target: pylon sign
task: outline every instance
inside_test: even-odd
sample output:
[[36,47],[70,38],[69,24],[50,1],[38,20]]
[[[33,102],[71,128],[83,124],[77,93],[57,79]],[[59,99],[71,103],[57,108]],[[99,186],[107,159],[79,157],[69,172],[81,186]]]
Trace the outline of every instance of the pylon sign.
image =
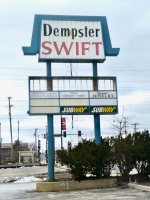
[[[46,62],[47,72],[47,77],[29,78],[29,111],[27,112],[31,115],[47,115],[48,129],[48,150],[49,154],[48,161],[48,181],[54,181],[54,138],[53,115],[58,114],[58,115],[87,114],[94,115],[95,144],[100,144],[100,120],[99,115],[104,114],[118,114],[117,86],[115,77],[106,77],[102,78],[98,77],[97,63],[102,63],[106,60],[106,56],[118,56],[120,48],[112,48],[107,22],[106,17],[96,16],[72,16],[50,15],[35,15],[32,36],[31,45],[27,47],[22,47],[24,55],[39,55],[39,62]],[[93,77],[86,77],[87,82],[91,79],[92,85],[90,90],[82,91],[82,85],[78,91],[73,91],[72,89],[54,91],[54,77],[52,77],[52,69],[51,64],[52,62],[69,63],[92,63],[93,67]],[[35,84],[34,84],[37,80],[41,81],[46,78],[46,89],[41,89],[42,84],[39,84],[39,88],[38,90],[34,88]],[[69,77],[69,82],[73,79],[79,79],[81,83],[85,77],[79,77]],[[65,81],[67,77],[55,77],[55,79]],[[107,89],[108,83],[108,81],[111,88]],[[75,81],[75,90],[78,86]],[[105,85],[103,89],[101,89],[101,85]],[[30,85],[31,81],[33,81],[33,85]],[[64,131],[64,135],[66,135],[66,131]]]
[[78,62],[94,62],[92,61],[100,62],[104,62],[107,56],[116,56],[119,52],[119,48],[112,48],[109,33],[106,17],[92,16],[68,16],[46,15],[35,15],[33,30],[31,43],[31,47],[23,47],[23,51],[25,55],[34,55],[39,54],[39,61],[46,62],[50,60],[53,62],[71,62],[69,61]]

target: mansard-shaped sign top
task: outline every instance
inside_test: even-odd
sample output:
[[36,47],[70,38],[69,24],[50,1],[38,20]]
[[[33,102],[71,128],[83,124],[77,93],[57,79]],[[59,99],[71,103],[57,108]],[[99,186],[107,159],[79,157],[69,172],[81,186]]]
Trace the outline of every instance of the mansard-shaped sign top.
[[38,15],[35,15],[33,30],[31,43],[31,47],[23,47],[24,55],[34,55],[39,54],[39,62],[47,62],[49,59],[53,62],[94,62],[92,61],[100,62],[104,62],[107,56],[117,56],[119,52],[119,48],[112,48],[107,23],[106,17],[76,16],[39,15]]

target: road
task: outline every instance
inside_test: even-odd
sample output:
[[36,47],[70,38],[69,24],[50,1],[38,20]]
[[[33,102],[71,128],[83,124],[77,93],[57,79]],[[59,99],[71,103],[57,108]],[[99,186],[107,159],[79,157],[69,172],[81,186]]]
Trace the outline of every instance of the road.
[[[42,200],[44,199],[49,200],[47,199],[54,200],[62,200],[62,198],[66,200],[73,200],[77,199],[90,200],[122,200],[149,200],[150,198],[150,192],[142,191],[134,189],[127,188],[125,189],[116,188],[104,189],[98,189],[88,190],[78,191],[56,192],[46,192],[48,193],[43,192],[39,193],[40,192],[35,192],[36,185],[35,181],[30,183],[1,183],[0,186],[0,200]],[[19,170],[20,169],[5,169],[7,170],[0,169],[0,179],[7,176],[12,177],[18,176],[22,175],[22,176],[39,174],[40,173],[46,173],[47,171],[47,167],[34,167],[30,168],[23,168]],[[63,169],[55,168],[55,171],[65,170]]]
[[0,200],[42,200],[44,199],[49,200],[47,199],[54,200],[62,200],[62,198],[66,200],[75,200],[79,199],[88,200],[135,200],[149,200],[150,198],[150,193],[148,192],[127,188],[127,189],[114,188],[108,189],[98,189],[79,191],[58,192],[50,192],[44,193],[46,192],[40,192],[42,193],[35,192],[35,187],[36,183],[23,183],[19,184],[11,183],[0,184]]
[[[0,169],[0,179],[1,179],[5,177],[10,177],[23,176],[27,176],[39,174],[46,173],[48,172],[48,170],[47,166],[34,166],[32,167],[26,167],[14,168]],[[54,168],[55,172],[66,171],[66,168],[64,167],[60,167],[62,168]]]

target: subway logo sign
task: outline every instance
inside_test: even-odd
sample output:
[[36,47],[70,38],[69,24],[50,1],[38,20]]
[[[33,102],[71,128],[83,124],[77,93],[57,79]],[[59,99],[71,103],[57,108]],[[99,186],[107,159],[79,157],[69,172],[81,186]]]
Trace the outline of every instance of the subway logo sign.
[[94,106],[90,107],[90,111],[91,115],[93,112],[93,114],[100,113],[102,114],[109,113],[111,114],[119,112],[118,111],[118,110],[117,106]]
[[92,107],[84,106],[68,106],[64,107],[65,106],[61,107],[60,108],[60,112],[63,114],[103,114],[101,115],[108,114],[117,114],[118,112],[118,107],[116,106],[90,106]]
[[67,114],[72,113],[88,113],[89,111],[89,107],[87,106],[77,106],[73,107],[69,106],[70,107],[67,106],[65,107],[60,107],[60,109],[61,113],[65,113],[63,114],[69,113]]

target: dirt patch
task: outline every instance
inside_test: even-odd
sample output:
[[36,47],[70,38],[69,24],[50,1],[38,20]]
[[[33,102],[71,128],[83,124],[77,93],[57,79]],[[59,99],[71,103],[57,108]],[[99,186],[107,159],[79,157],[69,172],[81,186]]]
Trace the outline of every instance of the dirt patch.
[[[127,188],[128,187],[128,183],[130,182],[132,183],[136,183],[141,185],[150,186],[150,177],[149,179],[148,175],[140,174],[134,174],[136,175],[120,176],[116,176],[112,177],[110,176],[104,177],[104,176],[98,179],[109,179],[107,180],[114,178],[117,180],[117,187],[123,188]],[[58,182],[63,181],[72,181],[74,180],[72,176],[71,177],[71,173],[69,177],[66,177],[66,172],[57,172],[54,174],[59,174],[62,176],[58,178],[56,178],[58,176],[55,176],[55,179],[54,181]],[[87,177],[83,180],[91,180],[96,179],[98,178],[92,177]],[[48,176],[48,174],[47,173],[44,173],[40,175],[44,175]]]

